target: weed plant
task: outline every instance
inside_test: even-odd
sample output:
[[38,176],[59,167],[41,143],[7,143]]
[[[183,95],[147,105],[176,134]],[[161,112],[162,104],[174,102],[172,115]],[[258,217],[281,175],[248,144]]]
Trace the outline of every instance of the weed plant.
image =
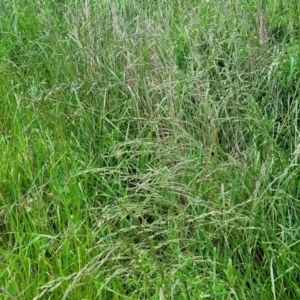
[[296,0],[287,5],[282,1],[216,1],[52,0],[1,0],[0,7],[0,288],[1,299],[73,299],[188,299],[299,299],[300,207],[299,80],[300,76],[299,15]]

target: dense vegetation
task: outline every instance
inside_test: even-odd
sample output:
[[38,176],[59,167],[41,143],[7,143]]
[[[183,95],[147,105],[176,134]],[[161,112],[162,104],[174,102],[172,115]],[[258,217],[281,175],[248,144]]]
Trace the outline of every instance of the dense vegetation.
[[299,275],[300,231],[299,107],[300,59],[300,14],[297,1],[225,1],[188,0],[184,1],[108,0],[1,0],[0,11],[0,288],[0,299],[161,299],[300,299]]

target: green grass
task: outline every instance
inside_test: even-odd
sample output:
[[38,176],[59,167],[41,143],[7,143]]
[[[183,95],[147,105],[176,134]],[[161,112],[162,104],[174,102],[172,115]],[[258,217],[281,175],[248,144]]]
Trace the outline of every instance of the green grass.
[[296,299],[300,298],[299,277],[300,230],[299,111],[300,59],[299,36],[299,19],[296,1],[286,4],[278,0],[262,3],[266,38],[260,35],[257,20],[258,1],[116,1],[38,0],[14,1],[2,0],[0,6],[0,188],[0,299],[177,299]]

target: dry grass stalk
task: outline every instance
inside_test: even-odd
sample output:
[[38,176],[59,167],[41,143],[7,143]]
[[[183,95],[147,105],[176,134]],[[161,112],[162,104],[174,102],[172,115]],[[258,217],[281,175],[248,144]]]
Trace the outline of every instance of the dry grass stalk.
[[263,12],[262,0],[258,0],[258,4],[257,23],[257,30],[259,43],[266,52],[268,49],[268,37],[266,24],[264,10]]

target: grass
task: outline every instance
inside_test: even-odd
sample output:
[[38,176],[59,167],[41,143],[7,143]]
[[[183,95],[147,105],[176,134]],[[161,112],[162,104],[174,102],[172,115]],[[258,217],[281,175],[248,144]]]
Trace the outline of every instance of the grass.
[[300,298],[299,277],[299,211],[299,74],[300,70],[299,19],[295,1],[289,5],[277,0],[266,3],[262,1],[152,1],[38,0],[14,1],[2,0],[0,32],[0,215],[0,289],[1,299],[245,299],[296,299]]

